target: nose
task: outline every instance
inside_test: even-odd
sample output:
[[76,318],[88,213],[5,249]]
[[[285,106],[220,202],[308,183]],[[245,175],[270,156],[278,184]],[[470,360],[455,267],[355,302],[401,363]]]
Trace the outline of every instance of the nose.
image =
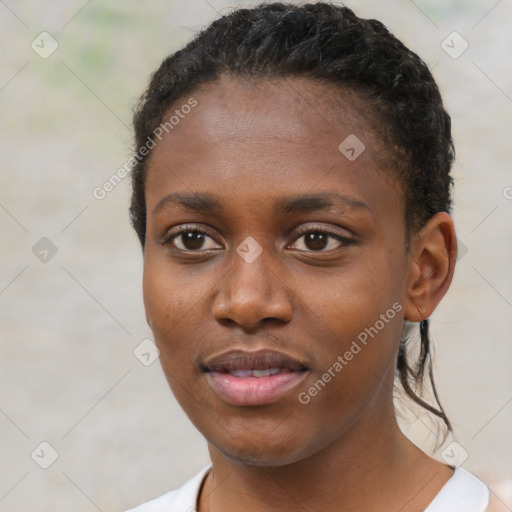
[[272,266],[271,256],[265,249],[256,260],[250,263],[246,261],[236,253],[234,253],[232,266],[219,284],[219,289],[214,301],[212,310],[213,316],[216,320],[226,325],[235,323],[247,332],[254,331],[262,323],[273,321],[287,324],[292,318],[292,306],[290,298],[292,292],[278,273],[278,269]]

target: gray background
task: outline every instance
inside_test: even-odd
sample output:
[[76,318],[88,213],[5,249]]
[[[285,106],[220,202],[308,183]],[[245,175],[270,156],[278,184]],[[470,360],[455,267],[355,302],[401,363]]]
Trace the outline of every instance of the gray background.
[[[131,107],[162,58],[190,39],[197,30],[234,6],[258,3],[215,0],[149,1],[56,0],[49,2],[0,0],[1,61],[0,74],[0,263],[0,511],[118,511],[178,486],[209,462],[205,442],[180,410],[166,385],[158,361],[146,367],[133,353],[142,340],[152,337],[144,318],[141,293],[142,256],[138,242],[128,223],[129,179],[123,181],[101,201],[93,197],[94,188],[102,185],[129,158]],[[512,388],[511,384],[512,240],[512,178],[510,167],[512,80],[509,63],[512,44],[512,2],[508,0],[451,1],[347,1],[359,16],[379,18],[432,68],[452,118],[458,157],[454,169],[456,196],[455,220],[462,249],[452,288],[433,317],[438,388],[446,409],[455,426],[455,445],[443,445],[458,457],[468,456],[463,465],[488,482],[498,505],[512,511]],[[432,437],[426,417],[414,418],[403,429],[426,450],[431,451]],[[454,59],[441,47],[444,40],[455,30],[470,44],[463,54]],[[42,31],[48,31],[60,46],[50,57],[43,59],[31,48],[32,40],[41,47]],[[48,442],[59,456],[47,470],[40,467],[51,461],[51,449],[39,443]],[[463,43],[452,38],[447,40],[456,51]],[[54,256],[47,241],[39,242],[46,236],[58,250]]]

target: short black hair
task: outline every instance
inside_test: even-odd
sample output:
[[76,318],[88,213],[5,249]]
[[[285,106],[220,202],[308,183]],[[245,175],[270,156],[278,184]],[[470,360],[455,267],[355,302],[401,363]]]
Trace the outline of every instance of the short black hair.
[[[143,157],[140,151],[152,138],[171,106],[203,85],[217,81],[222,76],[241,77],[255,80],[300,77],[353,92],[366,103],[375,120],[375,130],[385,146],[393,175],[404,191],[406,235],[416,232],[437,212],[451,212],[453,182],[450,173],[455,154],[451,133],[451,120],[444,108],[439,90],[431,73],[423,60],[400,41],[378,20],[358,18],[351,9],[324,2],[301,5],[275,2],[248,9],[240,8],[216,20],[198,34],[182,49],[167,57],[152,75],[146,91],[140,99],[134,114],[135,154],[132,176],[131,222],[144,249],[146,226],[145,180],[149,151]],[[407,363],[406,340],[402,340],[397,363],[399,378],[407,394],[416,402],[442,419],[451,432],[451,426],[439,402],[433,381],[429,346],[428,319],[420,323],[421,355],[414,369]],[[427,369],[438,407],[433,407],[416,394],[410,384],[421,384]]]

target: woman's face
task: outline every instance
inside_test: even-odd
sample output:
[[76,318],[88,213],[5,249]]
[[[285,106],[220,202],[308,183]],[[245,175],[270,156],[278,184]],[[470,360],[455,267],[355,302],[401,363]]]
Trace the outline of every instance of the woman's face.
[[315,454],[353,429],[385,420],[392,410],[392,384],[407,287],[408,256],[406,252],[403,196],[382,163],[386,148],[380,145],[368,120],[357,113],[353,95],[342,96],[333,104],[334,89],[311,81],[295,79],[256,83],[224,78],[191,94],[198,103],[186,116],[177,103],[164,119],[180,109],[180,119],[151,152],[146,183],[147,229],[144,259],[144,297],[147,316],[160,352],[160,360],[173,393],[193,423],[213,446],[233,460],[269,465],[289,464]]

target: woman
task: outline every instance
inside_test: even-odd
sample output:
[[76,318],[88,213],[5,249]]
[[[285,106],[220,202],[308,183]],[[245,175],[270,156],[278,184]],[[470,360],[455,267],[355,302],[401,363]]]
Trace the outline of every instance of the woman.
[[[207,440],[212,463],[181,488],[133,509],[138,512],[172,510],[208,512],[295,510],[350,511],[485,511],[489,490],[473,474],[435,460],[416,447],[398,428],[393,401],[394,380],[398,380],[409,397],[452,428],[435,392],[430,365],[428,319],[451,285],[457,251],[454,225],[450,213],[452,180],[450,170],[454,156],[449,117],[428,67],[377,21],[360,19],[348,8],[322,3],[299,6],[279,3],[237,10],[213,22],[182,50],[168,57],[154,74],[134,116],[136,151],[133,161],[131,218],[144,250],[144,297],[146,312],[170,387],[190,419]],[[407,339],[418,322],[422,347],[419,360],[411,363]],[[437,403],[431,404],[415,391],[428,374]]]

